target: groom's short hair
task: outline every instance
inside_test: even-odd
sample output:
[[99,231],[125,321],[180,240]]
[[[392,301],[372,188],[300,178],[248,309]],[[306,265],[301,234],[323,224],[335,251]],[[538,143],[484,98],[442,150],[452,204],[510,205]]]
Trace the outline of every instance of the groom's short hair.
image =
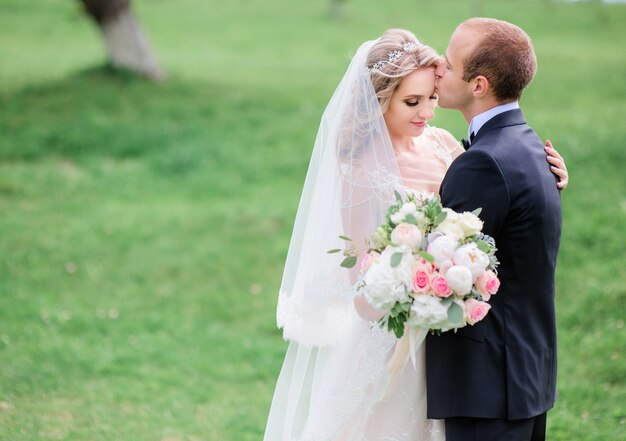
[[497,100],[501,102],[520,98],[523,90],[530,83],[537,69],[536,57],[532,43],[526,32],[516,25],[500,20],[488,18],[471,18],[462,23],[458,27],[469,27],[483,35],[482,40],[475,46],[473,51],[464,62],[464,80],[468,81],[481,75],[487,78]]

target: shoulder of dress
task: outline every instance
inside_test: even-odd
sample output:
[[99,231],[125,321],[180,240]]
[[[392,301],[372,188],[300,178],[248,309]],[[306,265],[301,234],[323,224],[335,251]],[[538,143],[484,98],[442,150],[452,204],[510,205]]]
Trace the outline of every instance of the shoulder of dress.
[[427,126],[424,132],[429,145],[433,148],[439,158],[448,166],[450,165],[453,159],[453,152],[461,148],[459,142],[446,130],[433,126]]

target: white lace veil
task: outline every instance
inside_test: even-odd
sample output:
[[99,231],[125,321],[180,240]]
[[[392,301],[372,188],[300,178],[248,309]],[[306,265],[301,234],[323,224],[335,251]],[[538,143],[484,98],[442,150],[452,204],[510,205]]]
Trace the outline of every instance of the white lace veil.
[[342,80],[333,95],[322,117],[311,158],[295,222],[281,286],[277,311],[277,325],[283,329],[285,339],[309,346],[334,345],[341,336],[352,304],[354,292],[351,288],[356,280],[357,267],[350,271],[340,267],[341,253],[331,255],[326,251],[336,248],[344,248],[346,244],[339,236],[345,234],[361,246],[364,239],[372,234],[383,220],[387,208],[394,200],[394,189],[402,192],[400,175],[381,109],[370,79],[370,75],[366,65],[368,52],[377,41],[368,41],[359,48]]
[[[344,248],[346,244],[339,236],[344,234],[360,244],[375,231],[384,218],[388,206],[395,201],[394,189],[404,195],[404,189],[391,142],[366,64],[368,53],[377,41],[368,41],[360,47],[324,112],[315,143],[294,226],[279,297],[277,320],[290,344],[277,383],[263,441],[316,441],[365,439],[365,433],[378,430],[386,436],[367,439],[409,439],[400,435],[388,438],[389,434],[406,430],[405,421],[395,427],[388,427],[399,415],[411,414],[407,424],[423,427],[426,416],[425,390],[414,389],[425,383],[423,366],[417,372],[409,363],[404,374],[422,381],[401,380],[397,395],[391,395],[388,402],[378,402],[375,386],[385,377],[385,364],[397,341],[394,335],[361,319],[355,311],[353,286],[357,279],[358,265],[349,271],[339,266],[343,255],[326,253],[329,249]],[[370,421],[369,415],[374,406],[387,416],[382,418],[386,426],[377,427],[377,420]],[[442,440],[428,435],[424,440]],[[413,389],[405,391],[404,384],[412,385]]]

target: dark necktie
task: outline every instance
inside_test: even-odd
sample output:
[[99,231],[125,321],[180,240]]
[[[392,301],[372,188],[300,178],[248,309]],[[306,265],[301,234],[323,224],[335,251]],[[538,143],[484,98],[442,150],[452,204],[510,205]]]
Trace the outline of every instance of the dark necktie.
[[466,139],[462,138],[461,141],[462,144],[465,150],[467,150],[470,146],[470,144]]
[[470,140],[470,146],[473,142],[475,137],[475,135],[473,131],[470,135],[469,142]]

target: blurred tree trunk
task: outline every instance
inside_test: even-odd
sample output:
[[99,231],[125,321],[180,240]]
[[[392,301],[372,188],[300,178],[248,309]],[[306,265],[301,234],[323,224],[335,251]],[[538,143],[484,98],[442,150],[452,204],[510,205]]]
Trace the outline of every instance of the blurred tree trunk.
[[344,9],[343,4],[348,0],[330,0],[329,7],[329,14],[332,19],[339,20],[343,18],[344,18]]
[[130,0],[79,0],[83,5],[85,10],[101,29],[110,63],[115,67],[134,71],[153,80],[159,80],[164,78],[164,73],[156,59],[145,35],[131,11],[130,6]]

